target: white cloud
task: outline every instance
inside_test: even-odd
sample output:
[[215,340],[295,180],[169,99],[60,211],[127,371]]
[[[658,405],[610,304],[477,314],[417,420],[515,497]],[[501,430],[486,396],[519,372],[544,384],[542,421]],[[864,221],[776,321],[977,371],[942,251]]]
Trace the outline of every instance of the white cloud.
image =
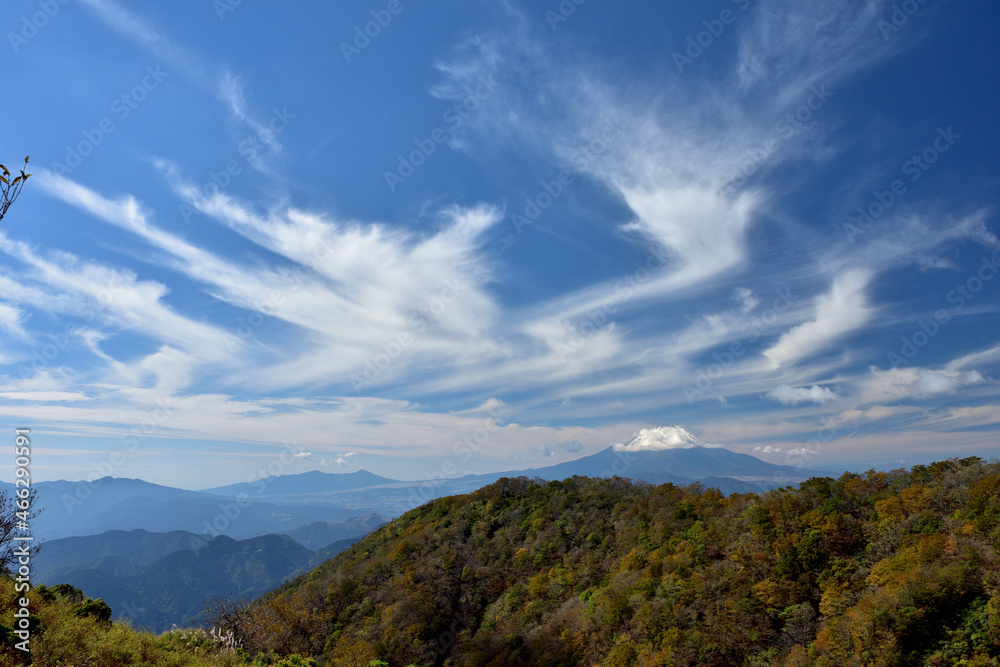
[[[163,340],[189,351],[200,358],[226,358],[224,333],[216,328],[184,318],[163,302],[169,291],[163,284],[151,281],[141,281],[131,272],[112,269],[95,263],[85,263],[69,253],[53,253],[52,259],[41,258],[24,243],[10,240],[0,231],[0,250],[28,264],[33,271],[30,277],[73,298],[63,304],[70,313],[81,314],[94,313],[115,324],[147,335],[154,340]],[[21,296],[26,302],[45,293],[36,291]],[[43,307],[52,303],[52,299],[42,299],[42,303],[32,303]]]
[[809,402],[824,405],[832,402],[838,399],[838,395],[828,388],[815,385],[808,387],[792,387],[783,383],[773,390],[767,393],[767,397],[787,405],[796,405]]
[[357,452],[348,452],[344,453],[341,453],[328,460],[324,456],[321,460],[321,464],[327,466],[337,466],[343,468],[347,468],[351,463],[350,458],[357,456]]
[[560,448],[567,452],[572,453],[577,453],[583,449],[583,444],[578,440],[573,440],[573,441],[558,443],[555,446]]
[[491,414],[496,414],[501,413],[507,410],[507,407],[503,400],[495,397],[490,397],[474,410]]
[[[835,248],[827,261],[839,270],[844,267],[865,266],[876,272],[914,265],[923,272],[929,268],[947,268],[947,261],[938,256],[948,251],[959,242],[971,241],[989,248],[997,248],[1000,244],[985,224],[993,214],[993,209],[982,207],[960,216],[928,210],[925,202],[921,202],[919,210],[908,209],[906,202],[901,202],[892,214],[886,215],[864,232],[864,242],[852,242]],[[868,188],[858,192],[856,196],[867,196]]]
[[957,390],[959,383],[958,378],[940,373],[929,371],[920,371],[917,379],[912,386],[914,396],[921,397],[931,396],[936,394],[953,393]]
[[[751,187],[730,197],[719,191],[734,175],[746,152],[773,119],[745,116],[722,123],[726,114],[738,112],[724,98],[710,93],[698,99],[696,91],[678,90],[668,98],[652,100],[633,96],[576,63],[562,62],[529,33],[529,21],[514,15],[512,30],[471,40],[452,61],[440,66],[447,78],[434,90],[438,96],[459,101],[484,76],[504,82],[487,105],[464,125],[471,137],[463,146],[502,138],[535,148],[568,169],[589,174],[620,195],[635,214],[635,220],[624,228],[643,242],[669,255],[668,266],[660,266],[654,278],[638,289],[645,296],[672,292],[697,284],[741,263],[746,257],[745,236],[762,198]],[[602,284],[556,300],[540,309],[557,319],[571,319],[606,299],[614,284]],[[515,93],[526,85],[540,92],[529,100]]]
[[[484,233],[501,217],[498,209],[486,206],[468,208],[448,207],[440,213],[441,224],[438,232],[423,236],[375,223],[345,223],[293,209],[260,216],[251,207],[220,194],[207,200],[179,178],[171,165],[160,163],[169,181],[190,202],[257,244],[298,264],[294,271],[237,265],[150,224],[149,215],[134,198],[124,197],[114,201],[61,176],[41,170],[39,182],[48,193],[135,234],[171,256],[167,264],[206,286],[207,293],[219,300],[299,327],[300,346],[291,348],[294,354],[275,359],[268,373],[246,371],[246,379],[261,387],[284,387],[346,379],[351,373],[360,376],[387,345],[402,348],[388,367],[376,373],[378,382],[401,377],[405,368],[432,355],[462,365],[464,354],[474,359],[495,353],[492,338],[498,310],[484,287],[491,278],[491,265],[480,250]],[[245,342],[229,333],[226,349],[245,349]]]
[[776,453],[780,453],[784,451],[781,447],[771,446],[773,445],[762,446],[756,446],[752,449],[755,452],[767,454]]
[[[281,152],[282,147],[275,133],[270,130],[265,123],[253,117],[247,105],[245,84],[240,76],[212,65],[194,51],[178,44],[151,25],[147,20],[113,0],[82,0],[89,7],[112,29],[140,45],[165,64],[167,77],[176,71],[199,88],[214,95],[226,108],[232,117],[252,130],[256,139],[266,144],[275,153]],[[255,156],[248,161],[254,168],[272,177],[276,177],[259,156]]]
[[874,310],[868,306],[865,294],[870,274],[856,269],[842,274],[835,279],[829,293],[816,299],[814,318],[789,330],[771,347],[763,353],[776,367],[784,366],[810,355],[824,350],[836,340],[866,323],[874,315]]
[[[246,88],[242,78],[227,71],[221,78],[219,85],[219,97],[227,106],[231,114],[232,118],[244,124],[253,130],[254,138],[267,145],[272,154],[281,153],[283,147],[277,138],[277,134],[264,123],[255,118],[250,114],[246,98]],[[250,160],[254,167],[265,173],[270,173],[258,155]]]
[[[635,216],[622,230],[648,247],[656,259],[649,279],[632,287],[627,303],[620,303],[609,325],[653,304],[663,309],[690,295],[692,289],[707,290],[724,283],[753,261],[746,238],[768,206],[767,173],[778,166],[826,159],[837,151],[823,136],[823,125],[809,128],[808,139],[797,132],[778,132],[778,123],[821,90],[890,54],[894,48],[869,39],[878,13],[873,2],[860,9],[852,2],[764,2],[745,15],[750,24],[730,77],[714,85],[692,76],[670,79],[670,95],[644,97],[641,85],[623,86],[576,59],[571,62],[548,50],[545,42],[532,33],[531,23],[513,9],[508,30],[480,35],[463,43],[453,58],[439,66],[445,77],[433,93],[442,99],[458,100],[484,76],[502,82],[494,96],[463,125],[459,148],[472,151],[484,144],[507,142],[528,146],[574,172],[584,172],[619,195]],[[516,378],[524,368],[562,379],[600,370],[630,368],[630,380],[613,379],[582,391],[604,392],[627,386],[631,393],[676,379],[688,356],[705,349],[714,341],[732,340],[760,298],[743,286],[734,294],[740,311],[698,319],[681,334],[671,331],[642,340],[632,331],[608,327],[590,338],[576,368],[551,372],[538,357],[505,366]],[[785,312],[773,326],[793,326],[766,354],[777,368],[824,349],[840,337],[867,324],[874,312],[863,297],[870,271],[842,266],[829,294],[817,298],[813,321],[803,322],[802,308]],[[537,340],[544,351],[562,347],[578,319],[616,298],[619,280],[609,280],[557,296],[523,313],[520,331]],[[776,140],[765,159],[754,162],[752,171],[762,176],[730,187],[767,138]],[[728,377],[715,384],[721,401]],[[526,87],[538,92],[529,98],[517,93]],[[823,24],[818,36],[803,26]]]
[[82,393],[78,392],[39,391],[35,392],[0,392],[0,398],[11,400],[39,402],[71,402],[88,400],[89,397]]
[[994,364],[1000,362],[1000,343],[991,348],[966,355],[954,360],[947,365],[947,370],[959,370],[967,367],[971,365],[983,365]]
[[978,427],[994,425],[1000,425],[1000,406],[994,405],[984,405],[986,406],[960,407],[949,408],[947,419],[943,420],[946,423],[950,421],[954,422],[953,427],[960,428]]
[[921,370],[918,374],[918,378],[913,385],[913,395],[917,397],[927,397],[939,394],[956,392],[962,386],[979,384],[984,381],[981,375],[974,370],[959,374]]
[[[571,62],[550,51],[524,15],[507,6],[504,31],[477,35],[461,44],[453,58],[439,65],[446,78],[433,90],[438,97],[458,101],[485,76],[503,82],[491,101],[462,127],[470,139],[461,144],[470,150],[476,142],[507,141],[553,155],[567,168],[589,174],[620,194],[637,218],[627,228],[640,233],[652,247],[666,246],[674,262],[641,289],[646,295],[669,293],[715,278],[747,261],[746,234],[759,217],[768,193],[752,181],[730,191],[728,186],[751,164],[751,176],[790,161],[822,159],[832,148],[823,145],[822,128],[810,127],[811,142],[805,144],[796,132],[776,129],[787,114],[812,99],[816,87],[835,86],[841,79],[892,54],[905,40],[890,45],[870,38],[884,2],[766,0],[755,4],[740,22],[740,51],[728,75],[714,85],[691,75],[669,78],[669,93],[657,98],[620,85],[575,56]],[[589,308],[604,296],[599,286],[551,305],[568,309],[564,317]],[[769,138],[775,140],[761,160],[752,158]],[[526,87],[538,92],[530,97],[518,93]]]
[[83,4],[94,10],[98,16],[113,29],[125,37],[134,41],[149,50],[152,54],[166,63],[168,67],[180,72],[204,89],[211,89],[210,79],[205,73],[205,69],[199,58],[191,51],[174,43],[139,16],[113,0],[83,0]]
[[872,367],[870,377],[861,384],[864,401],[872,403],[910,398],[922,399],[945,394],[953,394],[963,387],[981,384],[986,381],[978,371],[934,370],[918,368],[896,368],[883,371]]
[[740,314],[745,315],[753,311],[760,303],[760,299],[754,291],[745,287],[735,289],[733,299],[739,304]]
[[749,29],[740,32],[740,43],[736,69],[740,86],[744,90],[765,89],[780,85],[785,91],[804,87],[820,82],[831,82],[888,56],[902,45],[871,39],[871,34],[877,34],[876,23],[888,3],[877,0],[858,2],[850,0],[765,0],[757,4]]
[[[679,184],[674,187],[664,187],[664,180],[652,174],[642,174],[642,180],[651,179],[655,184],[619,182],[619,190],[631,209],[636,213],[638,220],[627,227],[648,234],[653,244],[662,244],[672,252],[678,265],[672,277],[665,284],[673,289],[698,283],[738,264],[745,259],[744,238],[753,218],[755,209],[760,202],[754,193],[742,193],[730,201],[718,193],[718,185]],[[627,180],[631,181],[636,177],[630,176]]]
[[20,309],[9,304],[0,302],[0,329],[2,329],[11,335],[22,339],[27,338],[27,334],[23,327],[23,322],[25,319],[25,313]]
[[953,261],[932,255],[922,254],[918,254],[915,259],[919,269],[923,272],[931,270],[958,269],[957,265]]

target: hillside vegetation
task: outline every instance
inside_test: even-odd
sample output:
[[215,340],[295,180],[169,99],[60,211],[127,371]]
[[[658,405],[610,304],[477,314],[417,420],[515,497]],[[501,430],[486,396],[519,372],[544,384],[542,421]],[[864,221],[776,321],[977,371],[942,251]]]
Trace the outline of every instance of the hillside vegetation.
[[41,586],[28,592],[30,614],[28,618],[29,653],[17,649],[16,644],[24,640],[14,634],[13,628],[20,626],[14,616],[18,598],[25,592],[15,590],[15,581],[0,576],[0,667],[30,664],[34,667],[63,667],[69,665],[84,665],[92,667],[123,667],[129,665],[168,667],[316,667],[315,662],[295,656],[260,655],[252,660],[244,653],[234,649],[231,642],[217,633],[197,629],[175,630],[158,635],[136,631],[126,624],[110,622],[112,611],[103,601],[86,597],[81,590],[65,584],[52,587]]
[[332,664],[361,664],[375,657],[397,665],[817,665],[1000,665],[1000,466],[971,458],[898,471],[813,479],[794,489],[725,497],[699,487],[649,486],[618,479],[536,483],[523,478],[502,480],[471,494],[440,499],[409,512],[303,578],[295,580],[260,604],[256,614],[281,619],[281,631],[268,639],[277,650],[321,656]]
[[[897,471],[812,479],[797,489],[728,496],[700,487],[652,486],[621,479],[572,478],[558,483],[505,478],[474,493],[435,500],[387,524],[332,560],[248,606],[233,602],[218,604],[207,614],[214,624],[231,632],[243,651],[211,659],[236,664],[263,652],[259,665],[296,653],[329,665],[613,665],[804,665],[817,666],[1000,665],[1000,465],[970,458]],[[118,632],[133,645],[161,640],[87,617],[77,619],[64,612],[38,611],[39,647],[74,633]],[[208,657],[165,649],[104,659],[80,654],[38,664],[132,665],[202,664]],[[10,625],[10,612],[3,611],[0,624]],[[85,632],[67,623],[92,625]]]

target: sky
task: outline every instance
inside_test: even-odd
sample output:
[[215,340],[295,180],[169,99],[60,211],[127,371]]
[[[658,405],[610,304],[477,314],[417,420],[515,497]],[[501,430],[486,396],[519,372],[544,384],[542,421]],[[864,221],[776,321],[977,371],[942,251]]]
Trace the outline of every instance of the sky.
[[704,441],[785,465],[908,464],[956,456],[1000,456],[1000,214],[998,84],[1000,6],[985,0],[732,0],[610,3],[602,0],[301,2],[62,0],[7,0],[2,15],[4,60],[0,160],[15,172],[29,154],[31,179],[0,224],[0,410],[13,444],[14,428],[31,428],[33,479],[85,479],[109,474],[193,489],[240,482],[257,473],[350,472],[361,468],[401,480],[537,467],[591,454],[658,425],[675,424]]

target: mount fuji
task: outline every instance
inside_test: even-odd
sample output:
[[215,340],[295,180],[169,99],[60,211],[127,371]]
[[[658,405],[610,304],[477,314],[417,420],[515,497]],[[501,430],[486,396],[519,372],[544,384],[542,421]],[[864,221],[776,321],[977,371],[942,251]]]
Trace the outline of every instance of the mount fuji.
[[543,468],[520,471],[516,474],[548,480],[559,480],[574,476],[602,477],[619,476],[655,484],[672,483],[683,486],[696,482],[719,489],[725,493],[769,490],[800,482],[815,476],[825,476],[825,473],[794,466],[772,464],[752,456],[731,451],[720,445],[709,443],[676,425],[665,425],[647,429],[642,429],[626,442],[614,445],[589,456]]

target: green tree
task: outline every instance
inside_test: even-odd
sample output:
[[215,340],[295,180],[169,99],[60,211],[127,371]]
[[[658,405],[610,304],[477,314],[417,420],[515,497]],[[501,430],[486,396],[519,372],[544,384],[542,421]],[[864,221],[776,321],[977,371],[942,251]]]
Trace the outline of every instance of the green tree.
[[87,598],[84,602],[79,605],[74,612],[77,617],[93,617],[102,623],[110,623],[113,613],[109,605],[101,598],[95,599]]

